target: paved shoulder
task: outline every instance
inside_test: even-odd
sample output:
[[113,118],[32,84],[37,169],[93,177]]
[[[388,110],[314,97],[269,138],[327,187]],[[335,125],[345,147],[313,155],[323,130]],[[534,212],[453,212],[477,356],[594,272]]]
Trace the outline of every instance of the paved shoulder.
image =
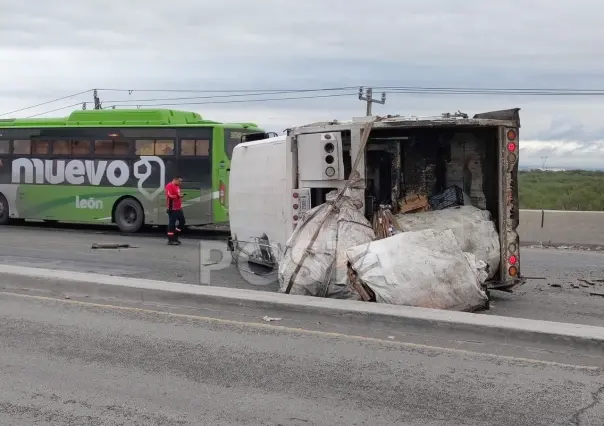
[[6,424],[69,424],[86,425],[109,424],[157,425],[192,424],[231,425],[395,425],[544,425],[579,424],[600,426],[604,413],[600,398],[604,383],[600,370],[501,357],[410,346],[377,339],[350,338],[340,334],[312,333],[283,328],[207,321],[191,315],[179,316],[128,309],[119,309],[4,294],[0,296],[0,354],[3,378],[0,382],[0,420]]

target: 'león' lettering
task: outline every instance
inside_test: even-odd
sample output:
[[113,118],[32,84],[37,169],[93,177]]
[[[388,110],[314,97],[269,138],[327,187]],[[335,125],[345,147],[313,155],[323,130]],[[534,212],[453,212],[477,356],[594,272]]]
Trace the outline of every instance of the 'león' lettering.
[[85,199],[87,198],[80,199],[80,197],[76,195],[75,204],[77,209],[92,209],[99,210],[103,209],[104,206],[102,200],[98,200],[92,197]]

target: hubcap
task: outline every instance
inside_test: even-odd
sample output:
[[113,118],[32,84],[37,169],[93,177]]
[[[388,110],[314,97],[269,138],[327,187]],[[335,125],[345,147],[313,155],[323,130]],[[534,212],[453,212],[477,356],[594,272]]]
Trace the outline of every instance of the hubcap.
[[137,216],[136,210],[131,206],[126,206],[124,210],[124,212],[123,216],[125,221],[130,225],[131,225],[136,222]]

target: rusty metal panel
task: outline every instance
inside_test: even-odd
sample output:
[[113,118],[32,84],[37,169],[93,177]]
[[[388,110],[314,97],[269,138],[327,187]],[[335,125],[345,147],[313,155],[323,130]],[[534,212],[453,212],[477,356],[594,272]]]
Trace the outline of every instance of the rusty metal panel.
[[495,120],[510,121],[514,122],[517,127],[520,127],[520,119],[519,114],[520,108],[514,108],[512,109],[495,111],[482,113],[474,115],[473,119],[482,119]]
[[389,146],[389,151],[391,155],[391,177],[392,187],[391,191],[392,207],[392,211],[397,214],[398,210],[398,200],[401,196],[402,180],[402,171],[401,148],[401,141],[397,141]]

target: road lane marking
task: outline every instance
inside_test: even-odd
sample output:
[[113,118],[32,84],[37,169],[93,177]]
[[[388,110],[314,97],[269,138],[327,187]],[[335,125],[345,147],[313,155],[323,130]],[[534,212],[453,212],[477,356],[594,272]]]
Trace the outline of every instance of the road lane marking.
[[362,336],[292,327],[252,322],[230,320],[199,315],[175,313],[148,309],[89,302],[67,299],[61,299],[53,297],[32,295],[0,291],[0,295],[10,296],[27,299],[56,302],[121,311],[160,315],[177,318],[196,320],[202,322],[208,322],[235,326],[243,328],[247,327],[273,331],[277,330],[283,332],[296,333],[333,338],[352,340],[369,343],[377,343],[390,346],[396,346],[405,348],[437,351],[470,356],[478,356],[508,361],[519,362],[579,370],[596,371],[601,371],[603,367],[568,364],[535,359],[477,352],[467,350],[428,345]]

